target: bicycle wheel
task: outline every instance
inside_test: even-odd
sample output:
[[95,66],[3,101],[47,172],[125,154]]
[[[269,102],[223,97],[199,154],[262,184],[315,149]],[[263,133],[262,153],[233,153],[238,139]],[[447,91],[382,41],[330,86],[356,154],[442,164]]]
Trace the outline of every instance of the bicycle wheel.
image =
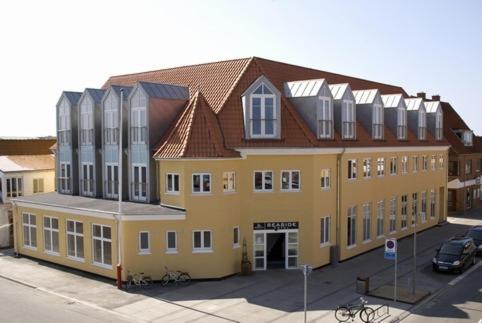
[[162,286],[166,286],[170,281],[170,276],[169,274],[165,274],[161,279],[161,284]]
[[360,318],[363,322],[368,323],[373,321],[375,316],[375,310],[369,307],[365,307],[364,309],[360,311]]
[[143,278],[143,284],[147,286],[152,284],[153,282],[150,276],[146,276],[144,277]]
[[340,322],[344,322],[349,320],[351,316],[351,312],[350,311],[347,307],[343,306],[340,306],[335,312],[335,318]]
[[186,285],[190,283],[191,279],[190,275],[188,273],[184,272],[179,275],[178,282],[182,285]]

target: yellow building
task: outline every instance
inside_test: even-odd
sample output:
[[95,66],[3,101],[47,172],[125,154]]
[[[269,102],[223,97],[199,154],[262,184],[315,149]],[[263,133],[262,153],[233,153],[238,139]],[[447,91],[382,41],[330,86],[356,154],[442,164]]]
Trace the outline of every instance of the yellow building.
[[[402,88],[257,58],[248,58],[109,78],[103,89],[114,85],[129,87],[129,97],[124,101],[128,127],[126,171],[131,175],[121,190],[128,190],[129,201],[122,202],[121,213],[116,201],[53,193],[15,199],[15,249],[19,253],[114,278],[117,264],[122,264],[123,280],[128,272],[143,272],[158,280],[164,273],[164,267],[189,272],[193,278],[220,278],[240,272],[243,248],[255,271],[273,268],[297,268],[302,262],[318,267],[355,256],[382,245],[388,237],[402,238],[417,230],[426,229],[446,220],[447,170],[447,142],[442,138],[436,140],[433,134],[438,130],[427,124],[423,107],[407,111],[407,95]],[[75,187],[71,166],[64,166],[69,172],[60,173],[61,180]],[[69,132],[75,125],[62,123],[62,132]],[[412,130],[412,114],[417,119],[416,132]],[[97,133],[103,133],[104,121],[96,122],[92,124],[102,127]],[[64,108],[63,117],[70,112]],[[145,151],[152,151],[146,158]]]

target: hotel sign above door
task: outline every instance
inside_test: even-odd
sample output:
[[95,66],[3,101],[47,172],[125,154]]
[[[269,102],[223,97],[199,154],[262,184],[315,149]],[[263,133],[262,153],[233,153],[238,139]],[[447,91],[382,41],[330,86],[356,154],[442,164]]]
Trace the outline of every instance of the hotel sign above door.
[[258,223],[253,223],[253,230],[276,230],[274,231],[281,230],[294,229],[298,229],[300,223],[296,222],[256,222]]

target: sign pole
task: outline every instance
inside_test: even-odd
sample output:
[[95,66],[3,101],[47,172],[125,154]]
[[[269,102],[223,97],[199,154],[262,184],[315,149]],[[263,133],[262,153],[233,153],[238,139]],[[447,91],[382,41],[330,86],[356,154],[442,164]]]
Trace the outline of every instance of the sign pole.
[[305,264],[304,273],[304,322],[306,323],[307,321],[307,273],[306,266]]
[[303,271],[304,279],[304,322],[306,323],[307,321],[307,278],[311,273],[313,269],[313,267],[309,265],[305,264],[298,267]]
[[395,255],[394,274],[395,272],[394,283],[394,302],[397,302],[397,270],[398,256],[398,252],[396,252]]

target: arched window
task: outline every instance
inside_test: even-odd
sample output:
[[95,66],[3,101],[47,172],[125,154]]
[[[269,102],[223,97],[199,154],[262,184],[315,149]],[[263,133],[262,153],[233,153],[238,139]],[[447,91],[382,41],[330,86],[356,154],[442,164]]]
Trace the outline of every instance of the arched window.
[[277,124],[277,119],[275,94],[263,83],[252,93],[251,98],[250,125],[250,136],[254,138],[259,137],[275,137],[277,132],[276,126]]

